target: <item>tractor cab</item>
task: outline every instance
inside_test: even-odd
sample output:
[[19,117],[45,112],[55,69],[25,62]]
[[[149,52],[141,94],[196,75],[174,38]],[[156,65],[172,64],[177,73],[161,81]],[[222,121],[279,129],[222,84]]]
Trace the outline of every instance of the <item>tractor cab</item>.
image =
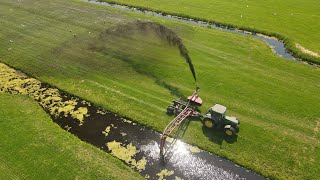
[[239,124],[240,124],[236,117],[232,117],[226,116],[227,107],[226,109],[226,107],[219,104],[215,104],[214,106],[210,108],[208,112],[204,117],[203,122],[202,120],[203,125],[207,128],[213,129],[214,128],[224,128],[225,134],[231,136],[236,134],[239,130]]
[[223,120],[223,119],[225,116],[227,109],[226,107],[219,104],[216,104],[212,107],[211,107],[209,111],[211,115],[211,117],[219,121]]

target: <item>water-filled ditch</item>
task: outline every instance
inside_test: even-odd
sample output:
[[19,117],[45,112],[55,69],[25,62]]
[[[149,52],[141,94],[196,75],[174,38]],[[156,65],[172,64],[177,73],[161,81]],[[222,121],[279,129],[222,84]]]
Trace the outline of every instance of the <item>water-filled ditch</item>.
[[76,136],[83,141],[87,142],[109,153],[118,158],[133,169],[139,172],[147,178],[154,179],[177,179],[175,178],[187,179],[265,179],[263,177],[251,171],[245,169],[237,165],[230,161],[205,151],[201,150],[195,146],[190,145],[174,139],[169,138],[166,144],[168,150],[164,161],[160,160],[159,151],[159,147],[160,133],[154,131],[139,124],[98,107],[91,103],[75,96],[66,93],[54,87],[29,77],[23,73],[0,63],[0,92],[28,95],[38,102],[43,109],[51,116],[52,120],[56,123],[63,129]]
[[284,43],[273,37],[270,37],[262,34],[249,32],[250,31],[245,31],[233,28],[231,28],[217,24],[214,24],[206,22],[185,18],[177,16],[167,15],[151,11],[142,10],[135,8],[122,5],[112,4],[106,2],[102,2],[97,0],[83,0],[83,1],[92,3],[97,4],[99,4],[119,9],[141,13],[151,15],[158,17],[164,18],[166,19],[179,21],[200,26],[207,27],[224,31],[229,32],[241,34],[247,36],[249,36],[260,39],[267,43],[270,47],[274,53],[286,59],[291,60],[295,60],[299,62],[302,62],[297,60],[296,59],[285,47]]

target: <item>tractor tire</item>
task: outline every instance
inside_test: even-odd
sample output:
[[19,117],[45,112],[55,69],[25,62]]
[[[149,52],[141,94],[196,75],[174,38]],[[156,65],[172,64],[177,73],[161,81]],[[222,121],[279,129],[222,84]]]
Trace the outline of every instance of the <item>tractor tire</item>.
[[167,109],[167,114],[169,115],[173,115],[174,111],[174,108],[172,106],[168,106]]
[[176,109],[175,114],[177,116],[183,111],[179,109]]
[[229,127],[224,129],[225,135],[230,136],[235,136],[236,135],[236,131],[233,127]]
[[216,124],[217,123],[213,120],[209,118],[205,118],[202,122],[204,127],[211,129],[215,128]]

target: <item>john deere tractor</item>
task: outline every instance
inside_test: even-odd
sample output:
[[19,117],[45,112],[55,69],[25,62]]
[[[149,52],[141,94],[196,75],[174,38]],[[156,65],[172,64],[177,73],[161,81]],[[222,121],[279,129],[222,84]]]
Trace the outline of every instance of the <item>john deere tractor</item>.
[[[170,125],[175,126],[173,127],[168,126],[167,129],[172,130],[186,118],[189,117],[197,118],[201,120],[204,127],[212,129],[219,129],[224,131],[227,136],[232,136],[236,135],[239,131],[239,127],[240,121],[235,117],[230,117],[225,115],[227,108],[219,104],[215,104],[214,106],[210,108],[208,112],[204,115],[196,111],[197,107],[202,105],[202,99],[196,94],[188,97],[188,103],[180,100],[174,100],[172,105],[167,106],[167,114],[171,115],[175,114],[176,118],[172,121]],[[172,132],[170,131],[169,135]]]
[[226,135],[231,136],[237,135],[235,134],[239,132],[239,126],[240,122],[238,121],[236,117],[230,117],[225,115],[226,113],[227,108],[226,107],[219,104],[215,104],[214,106],[210,108],[208,112],[203,116],[203,120],[202,121],[203,125],[207,128],[214,129],[212,128],[222,129],[222,127]]

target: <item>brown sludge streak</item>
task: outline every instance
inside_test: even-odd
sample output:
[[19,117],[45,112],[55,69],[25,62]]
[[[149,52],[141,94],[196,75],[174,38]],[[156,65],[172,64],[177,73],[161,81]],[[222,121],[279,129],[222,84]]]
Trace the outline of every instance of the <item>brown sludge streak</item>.
[[154,22],[146,21],[147,22],[141,21],[136,21],[134,22],[130,22],[126,24],[122,24],[112,28],[110,28],[100,34],[100,38],[108,38],[108,36],[112,37],[113,36],[125,36],[129,34],[130,32],[134,32],[137,31],[141,33],[153,33],[159,37],[162,40],[166,42],[170,45],[178,48],[181,56],[185,59],[188,64],[194,78],[195,82],[197,82],[195,70],[187,49],[183,43],[181,38],[173,31],[166,27],[158,23]]

